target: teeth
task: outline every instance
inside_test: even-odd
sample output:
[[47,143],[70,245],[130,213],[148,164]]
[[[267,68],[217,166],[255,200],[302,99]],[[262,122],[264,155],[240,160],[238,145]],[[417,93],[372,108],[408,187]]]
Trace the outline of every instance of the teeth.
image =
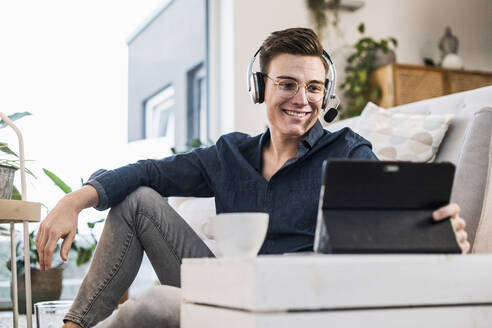
[[299,117],[303,117],[307,115],[309,113],[304,112],[302,113],[293,111],[285,110],[286,113],[291,116]]

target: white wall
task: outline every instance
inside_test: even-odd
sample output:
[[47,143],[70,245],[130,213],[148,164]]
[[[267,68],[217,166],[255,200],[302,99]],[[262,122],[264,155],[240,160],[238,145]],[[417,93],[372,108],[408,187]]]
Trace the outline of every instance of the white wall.
[[[437,61],[439,57],[438,43],[446,26],[450,26],[460,42],[458,55],[463,59],[466,69],[472,69],[492,71],[492,0],[400,0],[396,1],[384,0],[366,0],[363,8],[353,12],[341,12],[338,32],[331,30],[325,34],[323,42],[325,48],[332,56],[336,64],[340,85],[343,80],[343,72],[346,55],[350,52],[350,46],[360,37],[356,29],[360,22],[366,22],[366,35],[378,38],[393,36],[400,42],[396,52],[398,62],[416,64],[422,64],[422,57],[432,57]],[[233,9],[234,53],[234,70],[221,74],[231,81],[229,87],[234,89],[233,108],[221,108],[221,112],[233,110],[235,114],[227,116],[229,120],[227,126],[222,123],[222,133],[234,130],[249,133],[253,135],[262,132],[267,123],[264,105],[253,105],[246,90],[246,70],[249,60],[270,32],[290,27],[303,26],[312,27],[311,19],[304,0],[235,0]]]

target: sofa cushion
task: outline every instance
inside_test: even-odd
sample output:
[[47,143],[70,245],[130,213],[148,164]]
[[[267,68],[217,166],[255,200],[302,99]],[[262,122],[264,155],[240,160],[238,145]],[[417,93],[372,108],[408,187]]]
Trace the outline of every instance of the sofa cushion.
[[426,114],[422,115],[410,114],[399,112],[391,112],[381,108],[374,104],[369,102],[363,111],[356,132],[373,143],[373,150],[380,160],[404,160],[418,162],[428,162],[434,160],[437,150],[445,134],[453,116],[452,114],[438,115]]
[[216,215],[215,203],[214,198],[204,198],[182,197],[169,197],[169,203],[176,211],[190,226],[216,256],[219,254],[216,242],[208,232],[208,225],[210,217]]
[[461,209],[461,216],[466,220],[469,239],[470,243],[473,245],[479,224],[486,225],[492,225],[492,222],[480,222],[482,215],[482,205],[486,196],[487,184],[490,175],[489,168],[489,159],[491,155],[492,117],[492,108],[488,107],[475,112],[471,120],[468,125],[464,139],[461,147],[460,154],[457,164],[451,199],[454,202],[458,203]]

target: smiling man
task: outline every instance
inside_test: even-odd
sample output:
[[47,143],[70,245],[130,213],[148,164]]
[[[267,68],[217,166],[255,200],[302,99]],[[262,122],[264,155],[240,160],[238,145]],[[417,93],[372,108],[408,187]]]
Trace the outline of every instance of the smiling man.
[[[137,273],[145,250],[162,284],[180,287],[180,266],[182,258],[215,256],[186,223],[166,202],[161,196],[178,196],[215,197],[217,213],[240,212],[267,212],[270,217],[268,232],[260,254],[275,254],[312,250],[320,191],[322,162],[329,158],[376,159],[371,149],[371,144],[348,128],[333,133],[323,129],[318,119],[326,92],[327,63],[323,56],[323,50],[315,33],[311,29],[295,28],[272,33],[263,43],[260,52],[260,77],[270,127],[262,134],[254,137],[238,132],[222,136],[213,146],[158,160],[145,160],[113,170],[100,170],[94,173],[83,188],[64,197],[41,224],[36,240],[42,270],[49,269],[57,241],[62,237],[61,257],[66,260],[77,227],[78,215],[82,209],[92,206],[102,210],[111,207],[108,217],[90,269],[66,318],[66,327],[92,327],[111,313]],[[130,301],[119,310],[118,314],[103,322],[99,327],[119,327],[152,326],[179,327],[179,294],[175,289],[153,290],[145,297]],[[459,243],[464,253],[468,251],[469,245],[457,204],[451,204],[435,212],[435,220],[450,217]]]

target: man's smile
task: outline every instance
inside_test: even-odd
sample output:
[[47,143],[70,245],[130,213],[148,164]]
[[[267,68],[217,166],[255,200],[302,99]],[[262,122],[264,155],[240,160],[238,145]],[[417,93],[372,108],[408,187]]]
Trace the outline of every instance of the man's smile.
[[281,110],[289,116],[300,118],[303,118],[309,115],[311,112],[296,111],[292,110],[283,109]]

